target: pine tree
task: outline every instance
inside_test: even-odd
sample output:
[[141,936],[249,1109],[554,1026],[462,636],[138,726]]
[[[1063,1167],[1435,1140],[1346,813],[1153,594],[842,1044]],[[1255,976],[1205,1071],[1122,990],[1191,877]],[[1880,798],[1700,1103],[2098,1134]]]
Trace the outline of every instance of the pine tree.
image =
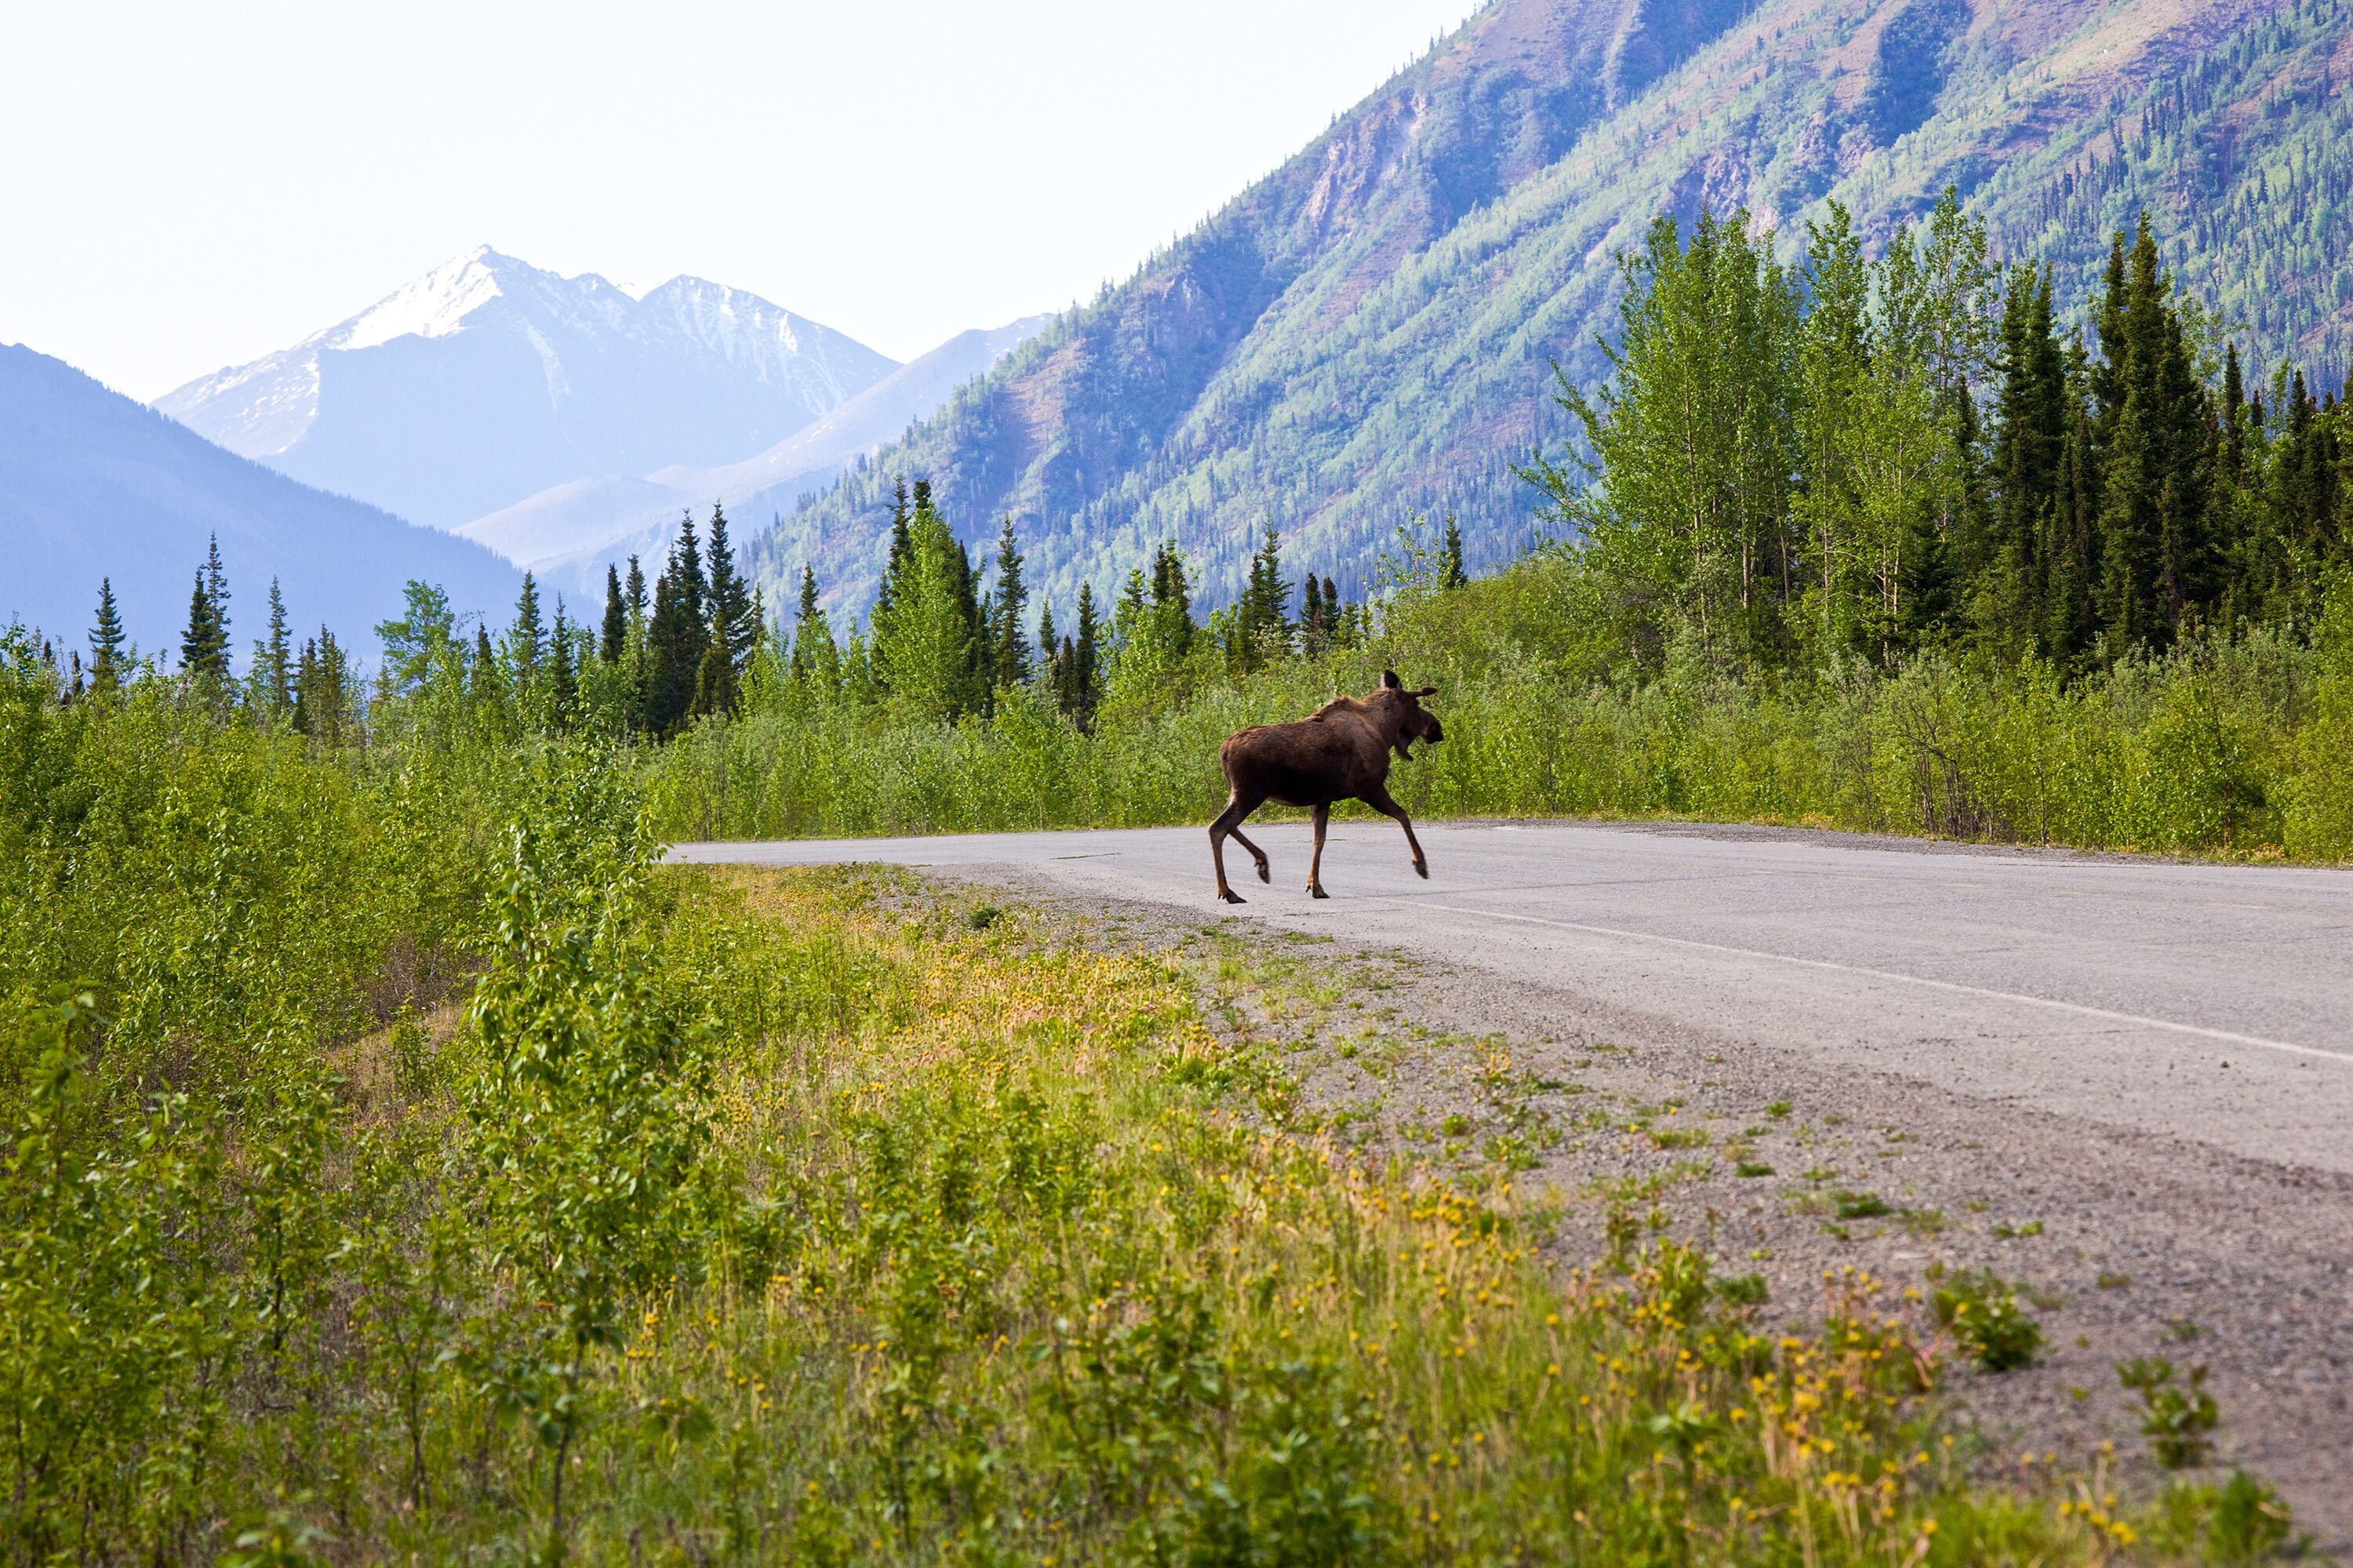
[[759,635],[760,608],[749,582],[739,573],[722,508],[714,503],[710,532],[708,615],[712,641],[721,647],[725,668],[726,709],[733,708],[734,691]]
[[993,598],[991,682],[997,688],[1008,689],[1023,684],[1029,677],[1030,663],[1023,619],[1029,595],[1023,577],[1023,557],[1017,546],[1012,520],[1008,513],[1003,519],[997,566],[997,583]]
[[1235,607],[1233,644],[1229,652],[1238,669],[1254,669],[1262,658],[1289,652],[1292,628],[1286,614],[1292,589],[1281,568],[1279,532],[1271,521],[1266,526],[1261,546],[1252,558],[1244,588]]
[[681,726],[693,712],[704,655],[711,642],[704,610],[706,589],[700,549],[691,515],[683,519],[665,568],[655,588],[653,609],[647,633],[645,689],[643,700],[644,727],[651,734],[665,738]]
[[822,609],[812,566],[805,563],[791,656],[790,673],[797,681],[810,683],[828,696],[839,692],[842,682],[842,654],[833,636],[830,624]]
[[204,570],[204,590],[210,603],[214,628],[218,639],[217,666],[219,673],[225,678],[227,673],[227,655],[230,620],[227,606],[230,596],[215,533],[209,535],[206,561]]
[[195,675],[226,679],[226,636],[212,597],[207,591],[204,572],[200,568],[195,577],[187,625],[181,641],[180,656],[183,672]]
[[477,624],[477,636],[469,683],[470,694],[479,703],[491,703],[502,699],[505,690],[500,669],[500,663],[486,626]]
[[1997,493],[1989,585],[1981,617],[1996,644],[2017,653],[2039,647],[2049,624],[2045,602],[2057,528],[2056,493],[2063,453],[2073,421],[2068,408],[2065,363],[2053,323],[2050,270],[2021,266],[2014,270],[2005,301],[2001,328],[2002,374],[1992,463]]
[[569,730],[578,704],[579,689],[575,652],[575,629],[569,620],[564,600],[558,596],[547,655],[549,690],[554,727],[559,731]]
[[1468,581],[1464,567],[1461,535],[1457,518],[1450,514],[1446,522],[1439,585],[1440,590],[1451,590],[1465,587]]
[[266,711],[274,715],[284,715],[290,707],[292,694],[291,644],[290,629],[278,578],[273,576],[269,594],[269,638],[255,643],[254,674]]
[[1071,701],[1067,708],[1082,731],[1092,731],[1100,696],[1099,647],[1101,631],[1091,585],[1082,581],[1077,607],[1077,638],[1071,651],[1070,683]]
[[903,708],[949,722],[965,714],[985,711],[988,696],[986,629],[981,624],[970,558],[931,503],[928,485],[919,481],[908,525],[908,546],[898,566],[888,606],[878,604],[869,621],[869,652],[874,681]]
[[1063,688],[1060,652],[1050,600],[1041,606],[1038,634],[1040,673],[1050,692],[1055,694],[1058,704]]
[[124,662],[126,640],[109,577],[102,577],[95,623],[89,634],[93,656],[90,669],[92,692],[114,691],[125,678]]
[[508,650],[518,690],[527,690],[535,683],[545,651],[545,638],[534,575],[526,570],[519,596],[515,620],[508,639]]
[[[888,617],[902,577],[908,569],[913,553],[910,510],[907,486],[903,479],[897,483],[894,493],[891,543],[873,611],[874,617]],[[918,489],[928,498],[928,484],[922,484]]]
[[[617,567],[608,564],[607,592],[598,652],[600,662],[608,667],[619,663],[628,635],[628,612],[624,600]],[[635,558],[632,556],[632,570],[635,574]]]
[[648,626],[649,604],[649,590],[638,554],[632,553],[628,558],[628,570],[626,585],[626,599],[628,608],[631,638],[641,651]]

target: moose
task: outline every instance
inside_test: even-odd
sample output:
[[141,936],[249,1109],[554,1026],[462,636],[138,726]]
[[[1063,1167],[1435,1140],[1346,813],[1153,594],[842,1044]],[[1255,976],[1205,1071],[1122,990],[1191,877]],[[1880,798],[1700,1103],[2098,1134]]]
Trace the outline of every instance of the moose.
[[1392,748],[1401,759],[1411,760],[1410,745],[1417,740],[1432,746],[1444,738],[1439,719],[1419,705],[1419,699],[1436,694],[1436,686],[1407,690],[1394,671],[1384,671],[1381,688],[1366,698],[1336,697],[1305,720],[1247,727],[1230,736],[1220,747],[1219,760],[1229,787],[1229,801],[1208,829],[1219,897],[1230,904],[1246,902],[1228,884],[1223,855],[1224,841],[1229,835],[1253,857],[1261,882],[1271,882],[1269,856],[1240,831],[1242,821],[1267,800],[1313,809],[1314,843],[1306,887],[1314,898],[1328,897],[1319,877],[1331,803],[1353,798],[1396,820],[1405,832],[1417,874],[1428,878],[1427,861],[1407,814],[1385,789]]

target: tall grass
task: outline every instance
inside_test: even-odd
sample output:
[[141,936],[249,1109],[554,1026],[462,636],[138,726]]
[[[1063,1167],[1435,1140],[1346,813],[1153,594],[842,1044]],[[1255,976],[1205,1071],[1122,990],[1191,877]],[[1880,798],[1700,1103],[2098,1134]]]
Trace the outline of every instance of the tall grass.
[[1202,678],[1143,692],[1114,690],[1092,733],[1082,734],[1032,693],[1008,694],[993,717],[947,725],[903,720],[890,708],[794,694],[740,719],[708,722],[649,759],[646,786],[657,832],[673,838],[793,837],[1206,821],[1224,800],[1214,756],[1223,736],[1242,725],[1303,715],[1335,692],[1368,690],[1386,663],[1436,684],[1449,739],[1395,769],[1391,789],[1412,810],[1442,816],[1562,815],[1770,821],[2021,842],[2323,859],[2353,854],[2353,791],[2340,762],[2353,748],[2353,595],[2340,594],[2314,639],[2269,630],[2196,640],[2164,658],[2135,660],[2065,683],[2050,667],[1924,652],[1886,674],[1857,667],[1817,679],[1742,683],[1683,666],[1640,679],[1610,677],[1571,637],[1578,617],[1546,599],[1569,591],[1559,568],[1541,559],[1454,592],[1406,605],[1374,648],[1319,661],[1288,660],[1238,680]]

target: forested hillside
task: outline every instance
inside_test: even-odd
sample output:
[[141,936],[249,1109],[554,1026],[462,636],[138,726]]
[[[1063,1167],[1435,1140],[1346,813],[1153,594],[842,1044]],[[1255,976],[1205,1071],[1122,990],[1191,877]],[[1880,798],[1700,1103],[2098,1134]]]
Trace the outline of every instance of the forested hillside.
[[1131,279],[1071,313],[870,467],[757,542],[755,573],[776,594],[813,561],[831,609],[862,614],[884,568],[893,484],[921,474],[967,546],[993,537],[1008,514],[1031,556],[1032,585],[1069,615],[1082,579],[1102,592],[1173,537],[1196,563],[1212,601],[1234,596],[1267,521],[1291,538],[1296,562],[1352,586],[1406,514],[1458,514],[1472,565],[1506,559],[1527,542],[1532,493],[1512,473],[1531,445],[1568,433],[1549,398],[1551,360],[1590,386],[1605,368],[1594,341],[1621,285],[1616,256],[1639,245],[1652,217],[1746,210],[1788,258],[1834,198],[1873,248],[1954,185],[1989,225],[1998,259],[2050,260],[2059,300],[2087,299],[2105,268],[2112,235],[2149,210],[2169,266],[2239,341],[2251,382],[2292,357],[2321,389],[2341,381],[2353,333],[2353,258],[2340,214],[2353,169],[2344,82],[2353,72],[2353,12],[2338,0],[2182,5],[2171,0],[1500,0]]

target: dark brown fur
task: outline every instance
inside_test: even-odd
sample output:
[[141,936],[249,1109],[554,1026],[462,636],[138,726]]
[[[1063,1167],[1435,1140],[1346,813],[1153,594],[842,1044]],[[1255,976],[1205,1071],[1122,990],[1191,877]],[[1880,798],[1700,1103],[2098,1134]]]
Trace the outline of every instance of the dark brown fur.
[[1435,686],[1409,692],[1393,671],[1384,673],[1382,687],[1367,698],[1337,697],[1304,721],[1248,727],[1231,736],[1220,747],[1219,761],[1229,787],[1229,801],[1209,829],[1219,896],[1229,903],[1244,902],[1228,885],[1223,861],[1224,840],[1229,835],[1252,856],[1261,882],[1271,881],[1268,856],[1240,832],[1240,823],[1265,800],[1314,809],[1314,850],[1306,885],[1314,898],[1328,897],[1320,881],[1320,861],[1332,802],[1354,798],[1397,820],[1404,829],[1417,874],[1428,877],[1427,862],[1406,813],[1384,788],[1392,753],[1409,761],[1412,742],[1439,743],[1443,734],[1437,717],[1419,707],[1419,698],[1434,694]]

